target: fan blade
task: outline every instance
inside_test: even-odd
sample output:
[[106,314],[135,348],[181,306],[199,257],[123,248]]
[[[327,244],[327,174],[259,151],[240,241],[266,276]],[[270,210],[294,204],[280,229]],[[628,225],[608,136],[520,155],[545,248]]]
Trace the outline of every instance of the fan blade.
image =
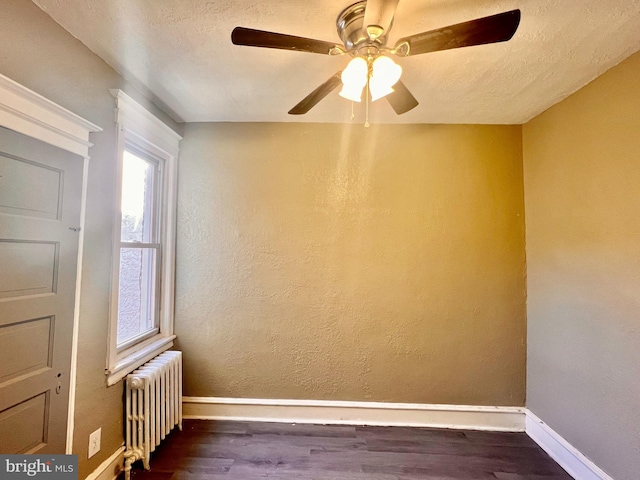
[[299,115],[307,113],[312,108],[336,88],[341,84],[341,75],[342,71],[340,71],[335,74],[327,81],[321,85],[312,92],[288,112],[290,115]]
[[470,46],[502,42],[510,40],[517,30],[521,16],[520,10],[514,10],[453,25],[425,32],[402,38],[396,43],[396,49],[406,42],[409,46],[408,56],[437,51]]
[[400,0],[367,0],[366,5],[363,26],[366,34],[366,27],[372,25],[376,25],[381,27],[386,34],[391,26],[399,1]]
[[402,82],[398,81],[394,86],[394,92],[386,96],[386,98],[391,106],[398,115],[403,114],[416,107],[419,103]]
[[322,54],[329,54],[334,48],[343,49],[334,43],[283,34],[241,27],[237,27],[231,32],[232,44],[239,45],[280,49]]

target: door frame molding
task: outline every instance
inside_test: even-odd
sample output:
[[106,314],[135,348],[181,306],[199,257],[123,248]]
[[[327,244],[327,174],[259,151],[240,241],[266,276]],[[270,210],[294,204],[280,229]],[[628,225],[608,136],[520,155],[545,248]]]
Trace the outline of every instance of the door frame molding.
[[88,150],[93,145],[89,140],[89,134],[93,132],[99,132],[103,129],[14,81],[5,76],[0,74],[0,125],[78,155],[86,159],[89,159]]
[[5,76],[0,73],[0,126],[4,127],[52,145],[77,155],[83,160],[83,174],[77,266],[70,373],[68,414],[66,438],[66,454],[72,454],[73,441],[78,344],[79,310],[83,251],[89,158],[89,148],[93,145],[89,140],[89,134],[102,131],[100,127],[92,123]]

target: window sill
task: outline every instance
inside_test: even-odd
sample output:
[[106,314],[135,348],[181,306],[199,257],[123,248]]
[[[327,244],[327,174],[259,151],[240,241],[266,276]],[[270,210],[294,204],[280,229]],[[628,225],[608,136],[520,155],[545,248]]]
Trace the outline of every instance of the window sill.
[[177,337],[174,335],[164,337],[156,338],[151,342],[137,349],[133,352],[120,360],[111,368],[106,370],[107,380],[107,386],[113,386],[138,367],[159,354],[167,350],[173,346],[173,340]]

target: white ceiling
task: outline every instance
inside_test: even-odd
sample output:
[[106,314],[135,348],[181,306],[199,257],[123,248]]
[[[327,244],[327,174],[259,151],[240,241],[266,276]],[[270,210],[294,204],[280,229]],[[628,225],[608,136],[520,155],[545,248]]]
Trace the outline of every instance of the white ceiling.
[[[325,80],[344,67],[350,58],[231,45],[230,34],[235,25],[339,42],[334,22],[339,12],[356,0],[215,0],[33,0],[44,11],[129,80],[149,91],[158,103],[178,121],[275,121],[350,122],[351,103],[334,92],[304,116],[290,116],[286,112]],[[517,8],[522,9],[522,23],[511,42],[465,48],[398,59],[404,70],[402,79],[421,104],[405,115],[397,116],[384,99],[370,105],[371,121],[387,123],[460,123],[521,124],[564,98],[633,53],[640,50],[640,0],[404,0],[399,3],[389,44],[400,37]],[[356,104],[354,121],[362,122],[364,112],[363,104]]]

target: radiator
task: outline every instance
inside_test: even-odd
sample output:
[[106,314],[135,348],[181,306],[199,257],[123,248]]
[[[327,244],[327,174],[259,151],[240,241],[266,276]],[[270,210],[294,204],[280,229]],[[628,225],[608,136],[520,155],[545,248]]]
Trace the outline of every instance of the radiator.
[[182,353],[178,351],[166,351],[143,365],[126,377],[125,410],[126,435],[125,464],[125,478],[129,480],[132,463],[142,459],[145,469],[150,470],[150,455],[176,425],[182,430]]

